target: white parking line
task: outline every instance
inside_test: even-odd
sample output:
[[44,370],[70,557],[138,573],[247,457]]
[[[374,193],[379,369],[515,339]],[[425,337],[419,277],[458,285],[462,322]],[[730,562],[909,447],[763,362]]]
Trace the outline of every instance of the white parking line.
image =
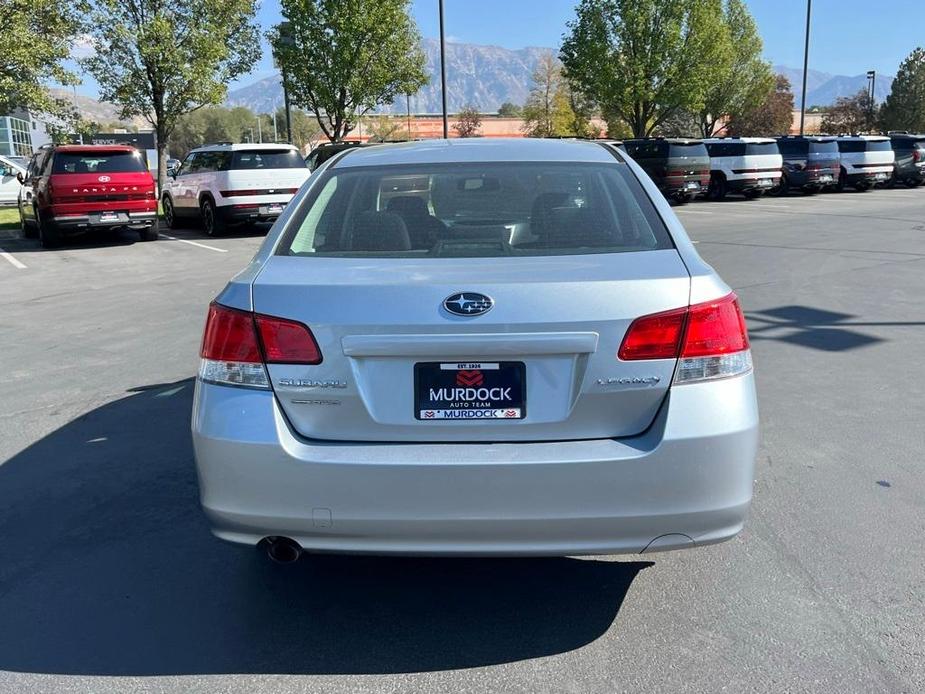
[[223,249],[199,243],[198,242],[179,238],[165,234],[161,233],[160,235],[167,239],[181,242],[185,243],[202,248],[218,252],[226,253],[228,249]]
[[13,255],[0,248],[0,257],[2,257],[9,262],[18,269],[25,269],[28,267],[13,256]]

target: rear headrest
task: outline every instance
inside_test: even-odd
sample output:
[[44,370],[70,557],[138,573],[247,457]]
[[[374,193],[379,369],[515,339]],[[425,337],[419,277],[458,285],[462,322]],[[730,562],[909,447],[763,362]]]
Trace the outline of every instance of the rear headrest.
[[405,251],[411,249],[410,238],[404,222],[400,216],[392,212],[383,212],[368,211],[358,214],[354,221],[351,239],[350,250],[359,251]]
[[621,235],[612,232],[598,211],[588,208],[566,207],[559,207],[552,210],[543,240],[551,247],[568,247],[587,246],[591,247],[612,246],[622,242]]
[[404,213],[410,215],[428,215],[429,213],[427,206],[423,198],[415,196],[399,196],[391,199],[386,207],[389,212]]

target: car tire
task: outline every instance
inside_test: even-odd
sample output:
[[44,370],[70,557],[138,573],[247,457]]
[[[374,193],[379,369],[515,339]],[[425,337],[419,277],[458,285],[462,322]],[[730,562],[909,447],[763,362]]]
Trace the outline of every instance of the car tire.
[[823,189],[811,186],[808,186],[801,189],[801,192],[806,196],[811,196],[815,195]]
[[225,225],[218,216],[214,203],[210,198],[205,198],[201,204],[201,216],[204,232],[210,236],[218,236],[224,233],[225,229]]
[[164,222],[169,229],[176,229],[178,226],[176,217],[175,208],[169,195],[165,194],[162,199],[162,209]]
[[764,192],[762,190],[752,189],[750,190],[743,191],[743,195],[745,198],[750,200],[760,198]]
[[858,192],[865,192],[869,190],[871,186],[869,184],[861,182],[854,185],[855,190]]
[[719,201],[725,199],[727,192],[727,186],[725,178],[722,174],[713,174],[711,177],[707,195],[709,200]]
[[835,190],[840,193],[844,191],[847,185],[847,175],[843,167],[840,171],[837,183],[835,185]]
[[34,224],[27,223],[22,212],[22,208],[18,206],[22,236],[25,238],[36,238],[38,234]]
[[37,209],[36,211],[36,221],[38,233],[38,237],[40,241],[41,246],[46,249],[58,247],[61,243],[61,236],[60,232],[54,223],[42,219]]
[[790,190],[789,180],[786,175],[781,175],[778,185],[773,187],[767,191],[769,195],[780,197],[786,196]]
[[156,223],[151,226],[138,231],[140,241],[145,242],[155,241],[158,240],[159,236],[157,224]]

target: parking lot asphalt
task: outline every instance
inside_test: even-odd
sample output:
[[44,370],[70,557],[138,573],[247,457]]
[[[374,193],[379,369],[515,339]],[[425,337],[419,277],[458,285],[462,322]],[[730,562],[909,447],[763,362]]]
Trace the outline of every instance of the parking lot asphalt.
[[732,542],[691,551],[641,556],[523,560],[308,558],[292,566],[273,566],[260,554],[213,540],[199,509],[189,430],[192,384],[206,305],[232,274],[244,266],[263,238],[259,231],[212,239],[194,230],[172,232],[155,243],[86,239],[59,250],[41,251],[36,242],[0,233],[0,430],[0,692],[684,692],[921,692],[925,687],[925,380],[920,376],[925,335],[925,190],[899,190],[696,204],[675,208],[701,253],[739,293],[749,322],[763,421],[752,514],[744,532]]

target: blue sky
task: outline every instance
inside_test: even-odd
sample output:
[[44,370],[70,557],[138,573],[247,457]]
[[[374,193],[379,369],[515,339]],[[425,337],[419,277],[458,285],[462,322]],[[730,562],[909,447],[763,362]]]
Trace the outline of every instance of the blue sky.
[[[868,0],[814,0],[809,69],[838,74],[855,75],[874,69],[881,74],[894,74],[903,58],[916,46],[925,44],[925,0],[894,0],[875,2]],[[496,45],[514,49],[529,46],[558,46],[567,21],[572,17],[576,0],[445,0],[445,22],[448,39],[461,42]],[[765,57],[773,63],[798,68],[802,66],[806,0],[747,0],[765,43]],[[412,13],[425,37],[438,37],[438,0],[412,0]],[[258,17],[265,28],[281,20],[278,0],[263,0]],[[252,74],[241,79],[233,87],[249,83],[273,72],[271,58],[265,54]],[[78,91],[95,96],[96,86],[88,81]]]

